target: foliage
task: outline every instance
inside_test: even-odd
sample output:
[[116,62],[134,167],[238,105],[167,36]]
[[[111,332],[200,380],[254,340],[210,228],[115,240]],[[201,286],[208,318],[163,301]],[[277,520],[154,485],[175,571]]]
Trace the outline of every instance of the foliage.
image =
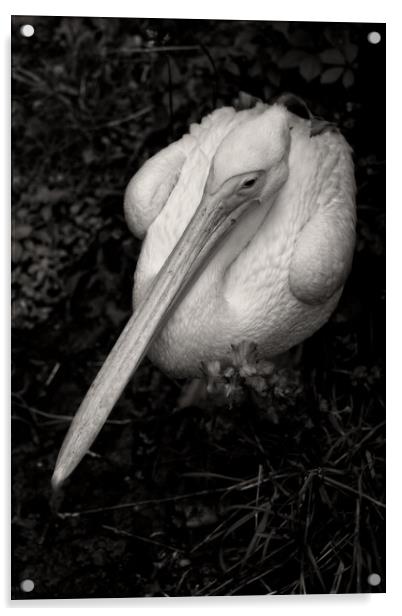
[[[12,19],[13,122],[13,595],[22,598],[19,582],[25,578],[35,579],[34,597],[116,596],[373,591],[366,579],[372,570],[384,577],[384,389],[383,385],[384,279],[384,155],[383,44],[369,46],[366,34],[374,29],[386,36],[382,25],[342,24],[31,17]],[[266,100],[288,90],[302,97],[316,114],[336,122],[354,149],[358,195],[358,239],[353,272],[336,315],[325,328],[304,345],[300,368],[285,368],[263,401],[250,391],[229,409],[209,399],[203,407],[180,408],[180,388],[145,361],[93,449],[59,499],[50,499],[49,478],[67,424],[131,310],[131,279],[140,246],[128,233],[122,216],[122,197],[129,178],[148,157],[185,132],[188,126],[218,105],[231,104],[241,91]],[[35,37],[22,39],[18,27],[25,22],[35,25]],[[227,384],[238,386],[242,368],[237,366]],[[246,375],[258,388],[260,375]]]

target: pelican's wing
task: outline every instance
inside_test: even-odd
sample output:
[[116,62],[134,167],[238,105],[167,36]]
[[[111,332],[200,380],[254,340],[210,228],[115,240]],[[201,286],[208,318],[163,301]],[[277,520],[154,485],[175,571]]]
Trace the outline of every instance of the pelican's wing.
[[327,186],[320,192],[318,208],[302,229],[295,244],[290,267],[289,278],[290,288],[293,294],[300,300],[308,304],[323,304],[339,289],[343,286],[350,271],[355,243],[355,187],[353,171],[353,164],[349,153],[342,152],[337,167],[332,173]]
[[140,239],[144,237],[148,228],[156,218],[168,199],[180,176],[180,173],[189,151],[193,148],[193,142],[186,134],[184,137],[168,146],[149,159],[130,180],[125,193],[124,208],[127,223],[131,231]]

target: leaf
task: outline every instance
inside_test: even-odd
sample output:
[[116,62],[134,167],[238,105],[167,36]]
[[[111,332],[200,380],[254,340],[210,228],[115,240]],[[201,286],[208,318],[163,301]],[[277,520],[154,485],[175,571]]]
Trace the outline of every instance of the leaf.
[[240,70],[239,65],[230,58],[228,58],[225,63],[225,67],[228,71],[230,73],[233,75],[239,76],[240,74]]
[[175,59],[170,56],[169,59],[171,75],[171,79],[173,84],[177,84],[182,82],[183,80],[181,71]]
[[280,84],[280,73],[276,68],[272,67],[269,67],[267,71],[267,77],[270,83],[278,88]]
[[275,88],[268,84],[265,84],[263,88],[263,100],[269,100],[275,93]]
[[12,260],[15,264],[16,263],[20,260],[23,255],[23,249],[20,242],[16,241],[14,241],[12,245]]
[[17,224],[14,229],[14,239],[18,240],[19,239],[23,239],[31,235],[32,231],[32,226],[28,224]]
[[240,55],[244,55],[250,59],[255,58],[257,51],[257,46],[252,42],[246,42],[241,48],[241,53],[238,54]]
[[45,222],[49,222],[51,219],[53,215],[52,208],[51,204],[46,204],[41,208],[40,212],[42,217]]
[[347,43],[345,46],[344,50],[345,52],[345,56],[348,62],[351,63],[356,59],[358,52],[358,46],[355,44],[351,43]]
[[292,45],[296,47],[311,48],[312,46],[312,38],[310,32],[303,28],[299,28],[289,32],[288,40],[290,41]]
[[289,31],[290,23],[286,21],[279,21],[277,22],[271,22],[271,25],[273,29],[284,34],[286,37]]
[[306,54],[303,50],[296,49],[292,49],[284,54],[279,60],[278,64],[279,68],[286,69],[291,68],[295,68],[299,66],[301,61],[305,58]]
[[342,65],[346,64],[345,63],[345,58],[341,52],[335,48],[327,49],[320,53],[320,57],[324,64]]
[[308,82],[312,81],[315,78],[320,74],[321,70],[321,63],[315,56],[312,55],[305,57],[302,61],[300,65],[300,73],[304,79]]
[[343,72],[343,67],[335,67],[333,68],[327,69],[322,73],[321,78],[320,80],[322,84],[330,84],[335,82],[339,79]]
[[260,78],[260,77],[262,73],[261,66],[258,62],[254,62],[250,68],[248,70],[248,75],[252,78],[256,79]]
[[62,201],[67,201],[71,198],[71,194],[68,188],[64,189],[50,189],[46,186],[40,186],[29,198],[32,203],[49,204],[54,204],[58,203]]
[[95,161],[97,157],[92,147],[86,147],[82,152],[82,158],[84,162],[86,165],[90,165],[93,161]]
[[354,75],[352,70],[348,69],[347,69],[343,75],[342,82],[345,88],[349,88],[353,85],[355,80]]
[[254,96],[244,91],[240,91],[237,97],[234,102],[234,105],[237,110],[241,110],[250,109],[254,107],[257,103],[262,101]]

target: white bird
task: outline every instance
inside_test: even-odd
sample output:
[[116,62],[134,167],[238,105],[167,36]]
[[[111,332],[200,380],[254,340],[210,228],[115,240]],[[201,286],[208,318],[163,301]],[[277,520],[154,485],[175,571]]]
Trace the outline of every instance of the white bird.
[[238,111],[230,107],[218,109],[190,128],[190,132],[148,160],[132,179],[127,187],[124,206],[128,225],[135,235],[144,240],[135,275],[134,292],[134,312],[91,387],[72,423],[59,455],[52,481],[56,487],[69,475],[90,447],[131,376],[146,353],[166,373],[180,377],[200,375],[201,364],[216,360],[225,365],[232,361],[232,346],[244,342],[256,344],[260,358],[272,358],[308,338],[327,321],[337,304],[351,266],[355,241],[355,185],[351,149],[339,131],[313,118],[303,119],[288,110],[286,97],[272,105],[259,103],[252,109]]

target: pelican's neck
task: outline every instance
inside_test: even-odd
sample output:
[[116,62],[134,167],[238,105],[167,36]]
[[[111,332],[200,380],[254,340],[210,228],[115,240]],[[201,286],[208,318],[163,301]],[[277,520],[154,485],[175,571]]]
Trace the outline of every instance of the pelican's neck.
[[222,291],[223,281],[228,271],[251,242],[263,224],[275,202],[276,194],[262,204],[256,202],[250,205],[249,209],[239,218],[236,224],[222,240],[204,265],[202,276],[208,276],[208,281],[210,285],[214,285],[216,289]]

